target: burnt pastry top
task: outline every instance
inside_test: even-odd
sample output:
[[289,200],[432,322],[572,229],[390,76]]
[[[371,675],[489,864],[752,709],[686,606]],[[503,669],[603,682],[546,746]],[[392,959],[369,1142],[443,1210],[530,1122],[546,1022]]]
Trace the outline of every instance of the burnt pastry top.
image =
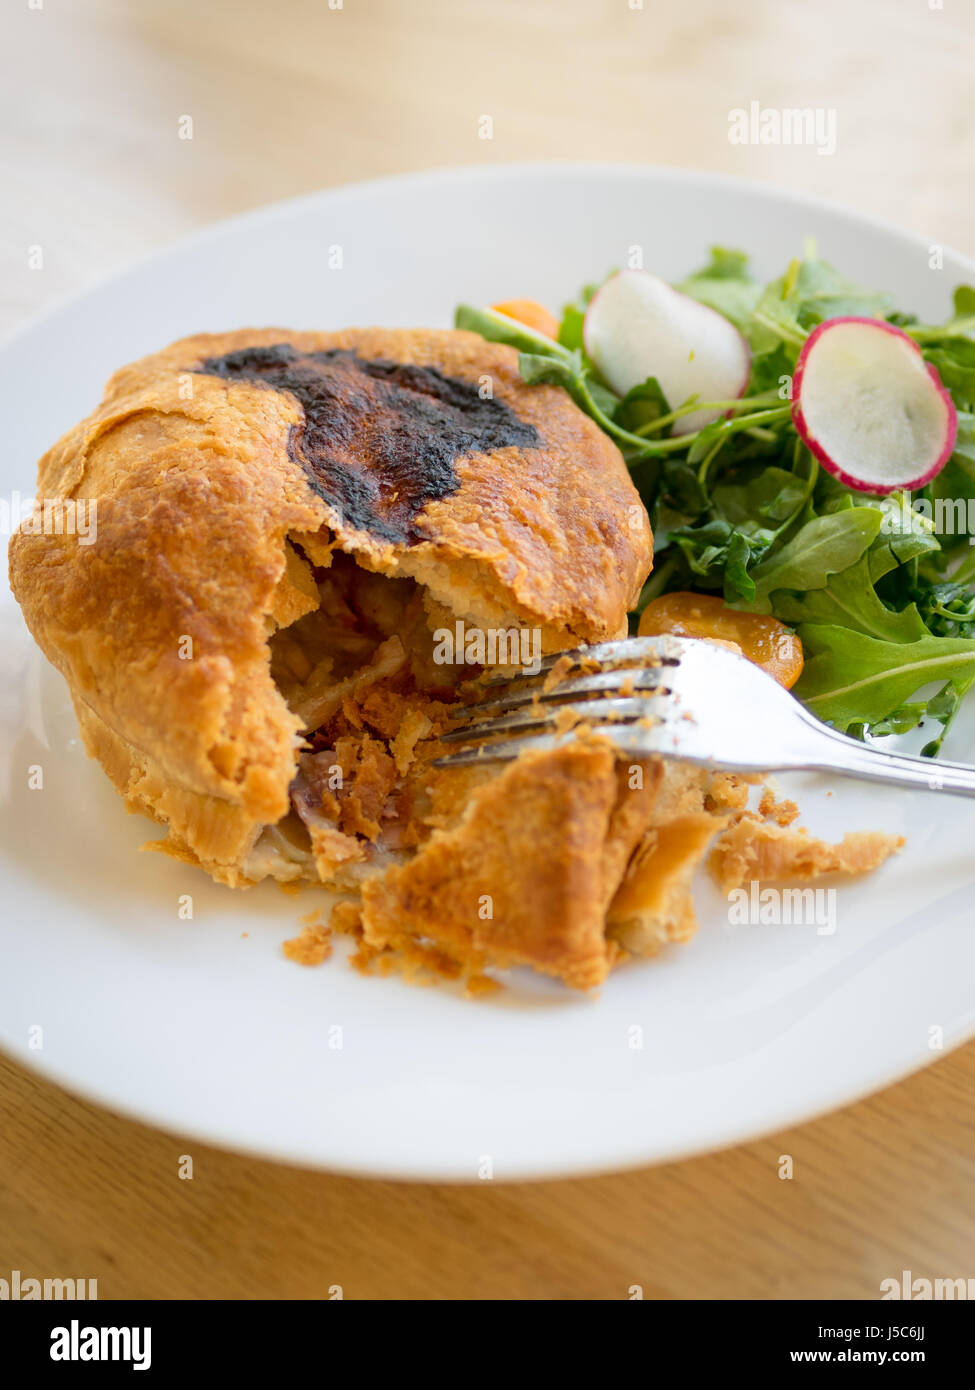
[[391,542],[413,544],[421,538],[412,522],[428,501],[448,497],[462,485],[454,463],[461,455],[488,455],[501,448],[537,448],[542,443],[536,427],[519,419],[510,406],[468,381],[446,376],[436,367],[361,357],[349,348],[302,353],[288,342],[261,347],[247,347],[205,360],[197,370],[205,374],[254,383],[293,395],[302,409],[302,422],[290,429],[288,455],[304,469],[315,492],[338,511],[347,524]]

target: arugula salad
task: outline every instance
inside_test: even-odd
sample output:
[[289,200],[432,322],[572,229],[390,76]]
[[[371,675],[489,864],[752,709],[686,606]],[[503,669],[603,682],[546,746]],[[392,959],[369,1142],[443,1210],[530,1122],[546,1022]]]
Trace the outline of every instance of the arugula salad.
[[950,320],[929,325],[896,308],[887,295],[852,284],[809,246],[778,278],[764,285],[752,277],[744,252],[715,247],[709,264],[673,287],[644,271],[622,271],[586,288],[551,324],[509,308],[458,307],[455,325],[516,348],[524,381],[559,385],[618,444],[652,520],[656,562],[631,621],[666,594],[700,594],[725,612],[768,616],[798,634],[803,658],[795,693],[817,717],[850,736],[877,737],[935,725],[922,753],[934,758],[975,676],[975,287],[957,288]]

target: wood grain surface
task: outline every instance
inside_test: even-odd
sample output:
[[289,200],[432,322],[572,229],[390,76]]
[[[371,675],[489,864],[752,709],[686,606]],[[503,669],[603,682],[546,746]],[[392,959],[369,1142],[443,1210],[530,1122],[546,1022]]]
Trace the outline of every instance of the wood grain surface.
[[[210,221],[268,201],[355,179],[435,165],[542,158],[620,159],[726,171],[830,197],[975,254],[974,6],[967,0],[681,0],[343,0],[87,0],[7,0],[0,16],[0,313],[7,332],[84,284]],[[0,1061],[0,1275],[97,1277],[101,1298],[326,1298],[339,1287],[346,1298],[623,1299],[638,1285],[646,1298],[878,1297],[880,1281],[907,1269],[926,1277],[975,1276],[975,1044],[910,1079],[839,1114],[742,1148],[654,1170],[560,1183],[448,1187],[342,1179],[221,1153],[108,1114]],[[836,111],[837,151],[728,144],[728,112],[756,100],[767,106],[824,106]],[[193,1156],[193,1180],[179,1180],[179,1157]],[[493,140],[478,138],[482,116],[492,116]],[[193,140],[178,138],[184,116],[193,117]],[[779,1178],[780,1156],[788,1154],[795,1176]],[[30,248],[43,247],[43,269],[31,269]]]

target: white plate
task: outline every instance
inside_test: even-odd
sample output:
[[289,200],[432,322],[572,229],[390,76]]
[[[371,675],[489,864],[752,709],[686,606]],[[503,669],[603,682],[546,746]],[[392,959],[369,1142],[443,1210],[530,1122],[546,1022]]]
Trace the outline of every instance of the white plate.
[[[364,979],[339,960],[305,970],[284,959],[279,944],[325,895],[288,898],[272,885],[239,895],[164,857],[136,853],[155,828],[125,813],[100,770],[83,756],[64,685],[32,648],[12,600],[2,612],[3,744],[0,963],[0,1040],[13,1057],[90,1098],[188,1137],[354,1174],[474,1180],[489,1159],[496,1179],[576,1173],[664,1160],[746,1139],[840,1105],[933,1060],[929,1029],[942,1028],[946,1051],[975,1032],[975,936],[972,932],[974,808],[960,800],[792,779],[811,829],[836,837],[850,827],[905,832],[910,847],[873,877],[839,888],[837,932],[820,936],[814,927],[732,926],[716,892],[700,885],[701,930],[691,945],[619,971],[593,1000],[520,972],[503,994],[471,1003],[450,988],[410,988],[397,979]],[[821,203],[717,177],[628,167],[554,165],[438,172],[334,190],[226,222],[67,304],[0,352],[4,494],[32,495],[36,456],[98,401],[103,381],[117,366],[187,333],[267,324],[326,329],[352,324],[449,325],[454,304],[528,295],[556,306],[642,245],[648,267],[677,278],[705,260],[710,242],[748,249],[762,278],[780,271],[808,234],[852,278],[895,292],[899,306],[942,317],[956,282],[975,279],[975,265],[947,252],[943,271],[928,269],[928,247],[916,238]],[[43,766],[44,790],[27,790],[28,766]],[[178,918],[179,896],[193,894],[193,921]],[[342,246],[343,268],[328,269],[328,249]]]

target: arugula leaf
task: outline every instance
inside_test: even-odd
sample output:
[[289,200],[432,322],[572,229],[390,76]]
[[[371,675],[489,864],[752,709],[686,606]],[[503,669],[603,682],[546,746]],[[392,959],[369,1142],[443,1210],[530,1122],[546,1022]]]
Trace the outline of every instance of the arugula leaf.
[[975,638],[975,590],[968,586],[967,580],[972,576],[964,574],[964,566],[958,566],[950,582],[929,583],[920,578],[914,597],[915,605],[929,631],[938,636]]
[[968,402],[975,402],[975,335],[970,339],[954,337],[945,339],[936,346],[926,349],[924,353],[925,360],[936,367],[943,383],[958,399]]
[[813,258],[792,262],[784,275],[771,282],[760,296],[745,330],[756,355],[763,356],[783,348],[790,354],[793,363],[810,330],[828,318],[840,316],[883,317],[889,306],[888,296],[858,287],[827,262]]
[[786,274],[771,282],[762,292],[748,320],[745,330],[754,354],[760,357],[781,349],[787,352],[791,369],[807,335],[799,321],[800,304],[796,290],[798,262],[793,262]]
[[748,256],[745,252],[720,246],[712,246],[710,249],[711,259],[707,267],[690,278],[704,278],[734,280],[748,279]]
[[797,357],[797,348],[775,339],[762,345],[761,334],[751,328],[747,334],[752,346],[752,363],[749,393],[759,394],[775,390],[781,400],[789,400],[791,396],[791,384]]
[[830,577],[825,587],[800,593],[781,591],[774,593],[772,610],[775,616],[792,625],[808,623],[846,627],[888,642],[910,642],[920,640],[930,634],[914,603],[898,612],[888,608],[877,595],[871,580],[869,558],[865,555],[854,564]]
[[[658,505],[682,517],[692,520],[702,515],[708,508],[708,496],[700,481],[697,470],[689,467],[684,460],[672,458],[662,460]],[[655,535],[661,518],[658,511],[654,515]]]
[[966,678],[947,682],[936,694],[926,700],[905,703],[894,710],[884,719],[869,726],[869,732],[875,738],[906,733],[920,725],[926,719],[941,723],[941,730],[937,737],[925,744],[921,751],[921,757],[935,758],[940,754],[945,738],[961,707],[963,698],[975,678]]
[[809,258],[800,262],[795,291],[799,306],[798,317],[803,326],[808,329],[829,318],[847,316],[884,318],[890,306],[890,300],[886,294],[862,288],[843,275],[827,262],[816,258]]
[[738,599],[750,600],[754,594],[754,583],[748,572],[748,565],[756,554],[761,554],[765,546],[732,527],[725,520],[714,520],[702,526],[677,528],[671,530],[668,540],[680,550],[690,571],[700,577],[706,587],[723,589],[727,601]]
[[[930,711],[927,700],[907,703],[898,707],[886,718],[869,726],[869,732],[875,738],[904,734],[916,728]],[[862,726],[865,733],[867,726]],[[947,685],[944,689],[951,688]]]
[[712,246],[710,264],[675,285],[678,290],[721,313],[740,329],[744,330],[761,294],[761,285],[750,277],[747,270],[748,257],[743,253]]
[[570,304],[565,307],[559,328],[557,341],[561,345],[571,350],[582,350],[584,329],[585,310]]
[[613,417],[615,421],[628,431],[636,431],[670,413],[671,409],[656,377],[651,376],[643,383],[632,388],[616,406]]
[[854,723],[877,724],[887,718],[923,686],[932,681],[975,680],[975,642],[929,636],[908,643],[883,641],[844,626],[810,624],[799,627],[799,635],[805,650],[811,655],[794,690],[816,715],[844,732]]
[[564,306],[558,333],[558,343],[572,350],[583,350],[583,334],[585,313],[592,299],[600,286],[598,282],[585,285],[576,300]]
[[953,297],[953,302],[956,318],[963,318],[967,316],[975,316],[975,287],[964,285],[956,287]]
[[928,742],[921,750],[921,756],[933,758],[940,754],[944,740],[961,707],[964,696],[975,681],[975,675],[948,682],[936,696],[926,702],[926,715],[942,724],[941,732],[936,739]]
[[739,530],[735,530],[732,535],[727,547],[724,574],[724,595],[727,602],[740,598],[750,601],[754,599],[756,588],[755,582],[748,572],[748,566],[753,554],[752,542]]
[[953,457],[966,468],[970,478],[975,482],[975,414],[961,410],[957,411],[957,422],[958,428]]
[[620,426],[612,419],[620,400],[594,376],[590,365],[581,350],[570,350],[495,310],[460,305],[455,314],[455,327],[476,331],[488,340],[518,348],[521,377],[529,384],[554,384],[562,387],[591,418],[621,446],[628,463],[690,448],[692,454],[700,436],[707,431],[724,437],[789,415],[789,407],[767,409],[762,401],[754,412],[718,421],[702,430],[671,438],[646,439]]
[[880,511],[882,519],[879,533],[871,544],[869,554],[869,575],[871,583],[876,583],[890,572],[921,556],[938,551],[940,547],[931,522],[925,516],[911,509],[909,494],[897,493],[883,497],[869,498],[862,494],[848,500],[851,506],[861,506]]
[[847,568],[861,557],[879,532],[882,519],[879,509],[856,508],[813,518],[785,545],[756,568],[752,575],[755,585],[755,594],[749,606],[752,611],[770,613],[772,609],[770,594],[779,589],[804,591],[825,588],[830,575]]
[[[921,324],[913,324],[906,330],[921,346],[953,340],[964,341],[975,341],[975,312],[969,307],[958,313],[942,325]],[[968,304],[967,296],[975,293],[968,287],[960,287],[955,297],[956,309],[959,303]],[[959,295],[964,297],[959,302]]]
[[641,446],[641,441],[614,425],[612,418],[620,399],[589,376],[580,354],[575,352],[563,357],[546,354],[522,352],[519,356],[519,367],[522,378],[527,384],[553,384],[563,387],[582,409],[595,418],[606,431],[624,443],[632,442]]
[[793,472],[775,464],[767,464],[749,479],[730,478],[715,484],[711,491],[714,508],[733,523],[747,530],[769,530],[772,535],[786,522],[793,518],[809,497],[813,478],[804,479]]
[[521,353],[549,356],[559,361],[568,361],[572,355],[570,351],[552,339],[494,309],[481,309],[462,304],[455,310],[455,327],[477,333],[489,341],[505,344],[516,348]]

